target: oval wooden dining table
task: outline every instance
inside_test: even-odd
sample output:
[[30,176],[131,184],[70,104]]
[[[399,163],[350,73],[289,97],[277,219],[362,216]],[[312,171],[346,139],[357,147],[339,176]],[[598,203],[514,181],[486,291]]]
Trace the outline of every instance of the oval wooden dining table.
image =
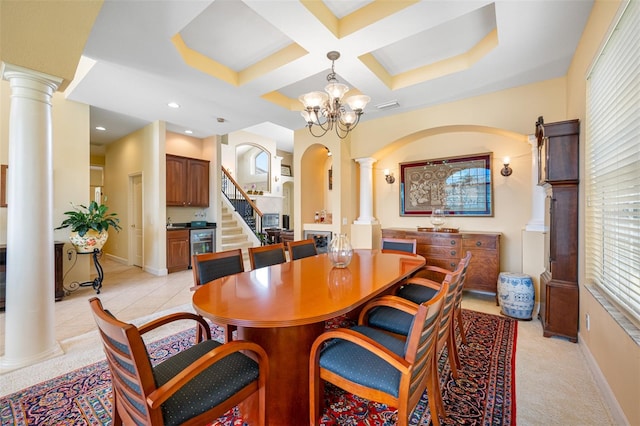
[[384,252],[377,250],[357,249],[354,253],[351,263],[344,269],[334,268],[326,254],[322,254],[220,278],[198,288],[193,295],[193,306],[198,313],[218,324],[229,324],[237,326],[237,338],[251,341],[263,346],[269,357],[269,375],[267,387],[267,424],[280,426],[309,424],[309,356],[312,343],[325,329],[325,321],[355,311],[369,300],[388,292],[401,281],[425,265],[425,259],[418,255]]

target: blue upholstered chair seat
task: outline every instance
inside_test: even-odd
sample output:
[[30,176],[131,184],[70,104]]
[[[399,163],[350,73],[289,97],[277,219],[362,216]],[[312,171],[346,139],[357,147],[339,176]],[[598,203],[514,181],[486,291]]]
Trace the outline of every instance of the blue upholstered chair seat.
[[386,330],[390,332],[406,336],[408,335],[413,321],[414,316],[410,314],[394,308],[385,306],[379,306],[372,309],[369,314],[367,322],[369,326],[380,329]]
[[[377,389],[398,398],[400,380],[401,376],[398,370],[377,356],[353,343],[339,339],[334,339],[323,349],[320,356],[319,365],[323,368],[340,375],[349,380],[365,386]],[[363,326],[356,326],[351,329],[369,337],[399,356],[404,358],[405,342],[379,330]]]
[[[240,353],[233,353],[214,364],[192,380],[163,404],[162,408],[165,425],[179,425],[229,398],[250,383],[258,379],[259,373],[258,364],[250,358]],[[193,363],[203,355],[222,344],[210,339],[180,352],[154,367],[153,372],[157,386],[160,387]]]
[[414,284],[408,284],[399,289],[396,296],[398,296],[411,301],[417,304],[421,304],[428,300],[431,300],[438,292],[438,290],[428,287],[420,285]]

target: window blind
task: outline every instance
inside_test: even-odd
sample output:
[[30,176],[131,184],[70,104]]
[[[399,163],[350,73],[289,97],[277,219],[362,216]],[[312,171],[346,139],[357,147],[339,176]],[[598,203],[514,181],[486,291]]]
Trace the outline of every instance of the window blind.
[[630,1],[626,7],[588,77],[587,92],[587,121],[585,173],[587,206],[585,211],[586,277],[588,282],[600,287],[619,307],[633,319],[640,323],[640,47],[640,1]]

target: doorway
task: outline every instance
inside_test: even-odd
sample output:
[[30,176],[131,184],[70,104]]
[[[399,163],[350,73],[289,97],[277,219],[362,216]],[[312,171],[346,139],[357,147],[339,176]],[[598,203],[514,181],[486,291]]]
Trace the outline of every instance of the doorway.
[[129,226],[128,239],[129,253],[128,264],[134,266],[143,267],[143,190],[142,173],[129,175]]

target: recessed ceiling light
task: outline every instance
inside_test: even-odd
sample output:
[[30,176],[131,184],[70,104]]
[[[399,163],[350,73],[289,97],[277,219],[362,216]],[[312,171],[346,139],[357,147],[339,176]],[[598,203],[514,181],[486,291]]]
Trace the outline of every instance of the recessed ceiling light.
[[185,130],[185,133],[188,134],[193,134],[193,131],[189,130]]
[[98,126],[94,128],[97,130],[100,131],[106,131],[106,128],[102,126]]
[[180,108],[180,105],[178,103],[174,102],[171,102],[167,104],[169,107],[174,108]]

